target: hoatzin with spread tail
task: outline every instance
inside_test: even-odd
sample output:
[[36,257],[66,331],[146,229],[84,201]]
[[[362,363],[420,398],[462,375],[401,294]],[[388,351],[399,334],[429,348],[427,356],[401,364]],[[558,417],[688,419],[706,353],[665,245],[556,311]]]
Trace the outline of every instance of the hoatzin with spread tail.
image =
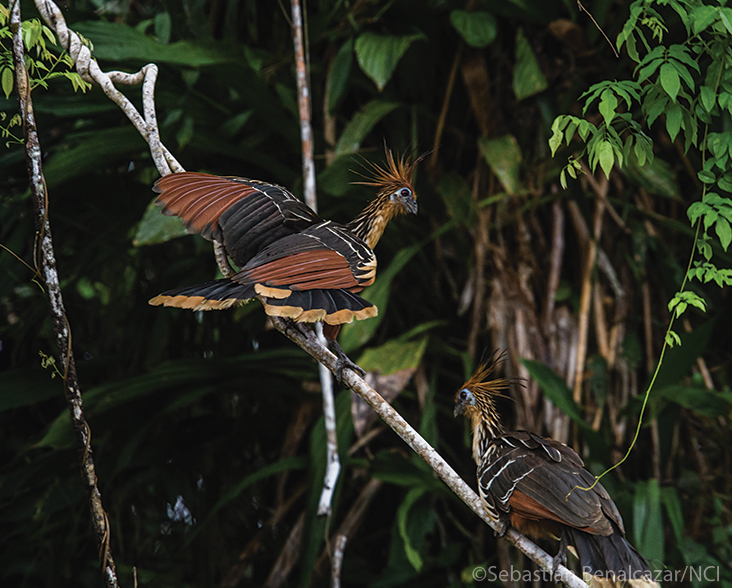
[[377,197],[350,223],[343,225],[323,219],[283,187],[261,181],[236,177],[222,177],[196,172],[173,173],[158,180],[154,187],[164,214],[181,217],[188,231],[223,244],[228,255],[240,270],[231,277],[165,292],[150,300],[150,304],[197,310],[220,310],[257,297],[261,301],[267,314],[307,323],[323,321],[325,335],[339,358],[339,377],[344,366],[360,370],[345,355],[335,340],[341,324],[376,316],[378,308],[357,294],[375,281],[377,261],[373,251],[390,219],[402,213],[417,213],[418,206],[411,180],[417,161],[411,163],[404,157],[397,159],[387,149],[387,165],[383,168],[372,163],[374,178],[360,183],[378,188]]
[[646,561],[626,540],[623,522],[619,511],[606,491],[584,467],[582,459],[569,447],[561,442],[524,431],[505,432],[496,410],[495,400],[508,389],[513,380],[490,378],[502,358],[495,356],[482,364],[455,395],[454,416],[465,415],[472,426],[472,454],[478,467],[477,475],[480,498],[490,517],[502,527],[502,536],[509,525],[535,539],[554,537],[560,539],[560,549],[554,560],[554,569],[560,563],[566,563],[566,547],[573,546],[579,559],[585,581],[594,586],[656,586]]

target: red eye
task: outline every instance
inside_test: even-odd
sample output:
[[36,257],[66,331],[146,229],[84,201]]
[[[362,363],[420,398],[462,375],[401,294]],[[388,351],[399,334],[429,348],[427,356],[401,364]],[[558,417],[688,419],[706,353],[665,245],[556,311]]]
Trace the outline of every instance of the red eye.
[[402,198],[407,198],[411,196],[411,192],[409,189],[405,188],[401,190],[400,194]]
[[467,394],[465,390],[462,390],[459,395],[459,399],[461,400],[465,400],[467,396]]

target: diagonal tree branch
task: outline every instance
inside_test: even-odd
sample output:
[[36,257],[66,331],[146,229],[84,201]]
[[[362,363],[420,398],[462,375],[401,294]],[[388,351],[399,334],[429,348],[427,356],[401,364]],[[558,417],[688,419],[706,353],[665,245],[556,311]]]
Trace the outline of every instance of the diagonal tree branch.
[[115,565],[110,548],[110,528],[108,518],[102,504],[102,497],[97,485],[97,479],[91,446],[91,430],[84,416],[82,398],[73,354],[71,331],[62,297],[49,218],[49,201],[42,167],[41,148],[36,125],[28,75],[24,59],[25,49],[22,34],[20,0],[14,0],[10,7],[10,27],[12,32],[14,73],[25,137],[25,151],[39,247],[36,253],[36,269],[42,282],[49,302],[55,337],[59,349],[66,399],[75,433],[81,468],[82,478],[87,494],[94,532],[107,587],[116,588],[118,584]]
[[[160,142],[155,117],[153,88],[157,67],[153,64],[146,65],[136,74],[126,74],[119,72],[104,73],[92,59],[88,48],[82,45],[78,35],[69,31],[57,6],[50,0],[34,0],[44,19],[57,34],[63,46],[67,48],[83,77],[102,86],[105,92],[125,113],[151,147],[153,158],[161,175],[184,169]],[[347,386],[366,401],[374,410],[436,473],[458,497],[495,531],[498,526],[488,516],[477,495],[425,439],[375,391],[353,371],[345,369],[343,379]],[[282,318],[272,317],[274,327],[330,371],[335,374],[337,357],[318,341],[314,333],[309,335],[292,328]],[[550,573],[553,569],[553,558],[515,529],[509,528],[504,537],[544,570]],[[113,82],[131,84],[143,82],[144,119],[131,103],[115,89]],[[584,582],[564,566],[559,565],[555,571],[555,579],[572,588],[588,588]],[[69,336],[67,324],[59,324],[59,338],[62,354],[70,355]],[[231,269],[219,245],[216,258],[224,275],[230,275]],[[104,528],[108,535],[108,523],[103,527],[98,525],[98,515],[93,511],[95,528]],[[88,459],[92,454],[86,450],[89,442],[84,442],[84,456]],[[53,271],[51,279],[58,286],[58,278]],[[116,586],[116,576],[113,583],[107,578],[108,586]],[[45,207],[45,200],[41,200],[41,208]],[[32,186],[36,176],[31,175]],[[107,561],[112,561],[109,553]]]

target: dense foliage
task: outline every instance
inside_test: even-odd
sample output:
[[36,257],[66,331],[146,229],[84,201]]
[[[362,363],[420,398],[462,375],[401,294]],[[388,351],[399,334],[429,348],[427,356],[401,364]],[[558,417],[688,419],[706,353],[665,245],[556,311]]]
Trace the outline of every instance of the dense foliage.
[[[419,216],[394,220],[378,247],[379,275],[366,297],[379,305],[379,317],[342,330],[340,343],[362,367],[378,372],[380,390],[394,394],[393,403],[472,485],[475,469],[464,424],[452,419],[452,395],[486,349],[507,348],[506,373],[531,379],[500,407],[506,423],[570,442],[597,475],[621,459],[634,436],[645,390],[667,336],[670,308],[695,251],[680,318],[654,385],[638,440],[627,461],[602,479],[624,515],[629,539],[656,567],[684,575],[682,585],[732,584],[731,310],[729,290],[729,213],[732,87],[728,68],[732,10],[712,1],[597,1],[586,7],[608,37],[623,46],[619,58],[588,16],[570,1],[310,0],[306,5],[320,213],[327,218],[350,221],[373,194],[358,182],[366,161],[383,162],[383,145],[408,154],[432,150],[418,171]],[[47,76],[43,67],[64,70],[64,61],[38,25],[28,23],[26,36],[52,53],[30,52],[40,82],[33,94],[50,197],[49,212],[101,490],[112,528],[111,546],[123,585],[131,587],[133,565],[140,586],[325,585],[329,580],[328,540],[343,528],[348,536],[342,575],[347,586],[440,586],[472,584],[474,567],[531,570],[533,566],[487,529],[391,431],[353,410],[350,392],[337,395],[342,471],[331,519],[315,517],[326,459],[317,365],[269,326],[259,304],[207,314],[149,307],[146,300],[166,289],[210,280],[218,274],[209,242],[183,233],[150,206],[156,171],[144,141],[97,87],[82,93],[75,76]],[[288,2],[252,0],[117,3],[77,0],[64,9],[69,25],[90,41],[103,68],[133,71],[151,60],[161,66],[156,94],[163,141],[187,169],[264,179],[302,192],[299,125]],[[7,135],[0,155],[0,370],[0,583],[4,586],[99,586],[101,579],[63,393],[50,358],[56,354],[44,291],[32,274],[35,232],[22,147]],[[9,71],[7,27],[0,21],[0,126],[20,137]],[[23,2],[23,19],[37,17],[32,2]],[[137,104],[139,88],[125,90]]]

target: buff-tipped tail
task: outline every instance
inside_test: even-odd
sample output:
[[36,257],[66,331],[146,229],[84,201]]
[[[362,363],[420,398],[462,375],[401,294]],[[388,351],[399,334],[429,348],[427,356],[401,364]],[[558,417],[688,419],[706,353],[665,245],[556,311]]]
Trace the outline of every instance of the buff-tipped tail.
[[222,279],[214,281],[164,292],[148,301],[150,305],[172,307],[197,311],[202,310],[223,310],[248,301],[256,296],[253,285],[242,285],[227,279]]

